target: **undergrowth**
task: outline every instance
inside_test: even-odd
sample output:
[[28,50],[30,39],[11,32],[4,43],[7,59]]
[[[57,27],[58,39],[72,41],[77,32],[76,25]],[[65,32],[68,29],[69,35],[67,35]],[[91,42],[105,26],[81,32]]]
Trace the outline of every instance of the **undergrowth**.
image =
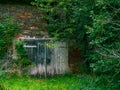
[[20,76],[22,77],[15,76],[9,77],[11,76],[7,77],[7,76],[3,78],[0,78],[0,90],[109,90],[109,88],[106,88],[105,85],[96,85],[96,81],[99,80],[99,77],[96,77],[88,75],[67,75],[65,76],[61,76],[51,77],[46,79],[42,78],[35,78],[27,76]]

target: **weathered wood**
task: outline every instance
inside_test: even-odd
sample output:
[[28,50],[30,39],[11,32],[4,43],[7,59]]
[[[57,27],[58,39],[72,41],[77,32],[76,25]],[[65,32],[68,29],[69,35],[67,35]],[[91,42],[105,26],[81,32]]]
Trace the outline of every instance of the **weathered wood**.
[[46,41],[47,40],[51,40],[53,38],[32,38],[28,37],[30,38],[23,38],[20,40],[29,41],[40,41],[38,40],[42,41],[40,40]]
[[[65,42],[60,42],[56,41],[52,42],[54,41],[51,42],[51,38],[25,38],[20,40],[23,40],[27,43],[24,46],[24,48],[26,48],[28,54],[28,58],[36,63],[36,65],[32,66],[28,71],[29,75],[44,75],[46,79],[47,75],[49,75],[64,74],[69,71],[68,62],[68,50],[67,43]],[[49,61],[48,59],[50,59],[50,63]]]
[[36,48],[38,46],[34,45],[25,45],[22,47],[27,48]]
[[46,56],[46,52],[47,52],[46,48],[46,42],[44,42],[45,44],[44,46],[45,50],[44,56],[44,60],[45,72],[44,71],[45,75],[45,79],[47,76],[47,69],[46,58],[47,60]]

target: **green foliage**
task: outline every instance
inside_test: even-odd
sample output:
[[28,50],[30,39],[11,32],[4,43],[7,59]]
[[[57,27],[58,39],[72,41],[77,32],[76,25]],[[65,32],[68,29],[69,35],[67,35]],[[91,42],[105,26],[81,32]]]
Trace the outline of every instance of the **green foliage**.
[[[72,75],[68,76],[61,76],[63,77],[59,76],[45,79],[43,78],[39,78],[39,79],[27,77],[23,76],[24,77],[19,77],[13,76],[9,78],[7,77],[5,78],[1,78],[0,80],[0,84],[1,82],[7,90],[110,90],[109,88],[105,88],[105,85],[101,86],[102,85],[95,85],[95,81],[100,79],[98,78],[100,77],[93,77],[85,75]],[[1,79],[3,79],[3,81],[1,81]]]
[[0,26],[0,58],[2,58],[5,54],[10,46],[12,45],[12,41],[14,37],[14,35],[19,31],[17,29],[18,25],[14,22],[16,21],[9,17],[1,17]]
[[91,14],[87,11],[90,9],[92,9],[92,7],[86,8],[87,5],[91,6],[91,3],[86,4],[84,6],[84,3],[86,3],[87,0],[83,1],[79,0],[56,0],[58,1],[54,0],[35,0],[35,2],[32,2],[32,4],[37,6],[40,11],[44,13],[43,17],[42,17],[45,22],[44,26],[47,28],[47,32],[48,31],[50,36],[55,38],[64,40],[65,39],[66,41],[70,41],[70,42],[74,41],[75,44],[73,45],[81,45],[81,50],[83,46],[83,50],[85,47],[84,47],[86,43],[87,42],[82,42],[86,39],[85,36],[86,28],[83,26],[88,25],[92,22],[90,22],[88,21],[92,19],[89,18],[89,14]]
[[120,42],[120,16],[119,18],[120,12],[119,13],[120,4],[119,6],[120,2],[117,0],[110,0],[110,2],[106,1],[108,0],[103,1],[97,0],[97,1],[94,8],[96,8],[91,11],[91,16],[93,20],[92,25],[90,26],[86,26],[87,30],[88,29],[86,33],[87,33],[89,46],[89,50],[87,54],[88,57],[86,58],[87,60],[90,64],[90,66],[94,72],[100,75],[108,75],[109,77],[107,81],[111,88],[119,87],[120,83],[120,75],[119,77],[120,71],[120,48],[119,50],[120,45],[119,40]]
[[120,71],[120,48],[119,50],[120,44],[120,16],[120,1],[118,0],[56,0],[35,0],[32,4],[37,6],[40,11],[44,13],[43,20],[47,21],[45,23],[45,25],[50,35],[57,38],[63,38],[69,41],[70,41],[74,40],[75,44],[79,45],[79,46],[83,51],[86,59],[86,63],[90,66],[92,71],[99,75],[108,75],[110,80],[107,80],[107,83],[109,83],[111,87],[115,88],[115,87],[120,85],[120,75],[119,77]]
[[23,41],[20,41],[16,42],[16,50],[18,55],[16,56],[18,57],[15,61],[14,59],[15,63],[19,66],[22,66],[22,68],[29,66],[31,63],[29,59],[28,58],[27,52],[26,51],[24,47],[23,48],[24,42]]
[[5,73],[3,70],[5,67],[5,65],[4,60],[1,60],[0,63],[0,77],[4,77]]
[[4,85],[2,84],[0,84],[0,90],[6,90]]

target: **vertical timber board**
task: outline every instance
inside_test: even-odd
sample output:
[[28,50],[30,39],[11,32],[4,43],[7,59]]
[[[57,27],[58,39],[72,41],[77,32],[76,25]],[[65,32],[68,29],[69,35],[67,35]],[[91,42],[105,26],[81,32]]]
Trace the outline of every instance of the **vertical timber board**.
[[64,74],[66,74],[64,73],[68,71],[68,50],[67,43],[65,42],[60,42],[59,44],[60,54],[59,52],[60,56],[60,66],[61,72],[59,73]]
[[44,53],[44,60],[45,72],[45,79],[47,76],[47,68],[46,59],[47,59],[46,55],[47,49],[46,44],[46,40],[44,43],[45,52]]
[[54,66],[55,74],[63,74],[68,71],[68,50],[67,43],[65,42],[55,42],[54,45],[55,43],[54,51],[53,55],[55,56],[52,56],[52,61],[54,61],[53,64],[54,62]]
[[59,74],[59,49],[56,45],[58,45],[58,42],[53,43],[56,44],[54,47],[54,54],[55,60],[54,64],[55,66],[54,65],[55,69],[55,74]]
[[[55,47],[52,46],[51,49],[51,61],[50,65],[51,69],[51,75],[53,75],[57,72],[55,72],[56,70],[56,66],[55,62],[56,60],[55,51]],[[55,44],[53,42],[49,44]]]

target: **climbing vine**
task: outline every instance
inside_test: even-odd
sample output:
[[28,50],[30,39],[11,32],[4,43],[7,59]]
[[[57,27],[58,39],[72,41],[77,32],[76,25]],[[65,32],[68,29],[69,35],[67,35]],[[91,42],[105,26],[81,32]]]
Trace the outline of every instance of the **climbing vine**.
[[18,24],[14,22],[16,21],[13,19],[13,18],[5,16],[6,17],[0,17],[1,21],[0,22],[0,58],[3,58],[5,55],[7,51],[10,47],[12,44],[12,40],[14,39],[14,35],[19,32],[18,28]]

